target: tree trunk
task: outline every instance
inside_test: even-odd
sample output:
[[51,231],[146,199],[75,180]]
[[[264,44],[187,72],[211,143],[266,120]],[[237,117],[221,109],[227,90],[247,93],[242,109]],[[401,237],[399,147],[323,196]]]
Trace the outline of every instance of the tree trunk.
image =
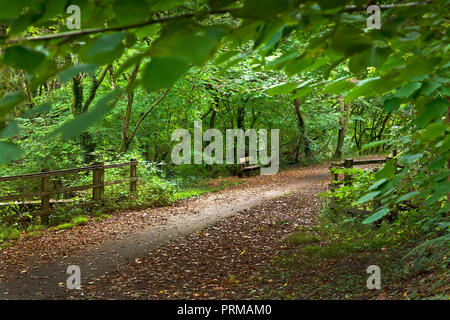
[[340,112],[341,114],[339,120],[339,125],[340,125],[338,133],[337,145],[335,151],[333,158],[335,160],[340,160],[342,157],[342,150],[344,143],[346,133],[350,116],[351,107],[350,103],[347,104],[347,108],[346,108],[343,95],[342,93],[340,96]]
[[245,130],[245,111],[245,107],[244,106],[240,104],[238,107],[236,116],[236,120],[237,128]]
[[114,69],[112,64],[110,65],[109,65],[108,69],[110,77],[111,90],[112,89],[114,90],[116,87],[116,82],[114,74]]
[[140,126],[143,121],[148,115],[164,98],[167,94],[169,90],[170,89],[166,89],[164,92],[151,107],[148,108],[146,112],[142,113],[139,119],[135,125],[132,132],[130,134],[122,143],[121,152],[126,152],[128,149],[138,130]]
[[[81,76],[78,75],[72,79],[72,85],[73,99],[71,108],[74,119],[85,112],[83,105],[83,84]],[[80,136],[80,144],[84,151],[83,156],[83,162],[87,164],[93,163],[96,157],[92,155],[95,150],[95,145],[91,136],[88,132],[83,132]]]
[[28,103],[28,109],[33,109],[35,105],[34,106],[33,97],[33,93],[31,88],[30,83],[25,77],[25,74],[24,76],[24,84],[27,97]]
[[294,99],[294,103],[295,109],[297,115],[299,132],[300,134],[300,141],[303,147],[303,153],[304,153],[307,160],[308,161],[312,162],[316,162],[316,160],[311,150],[309,138],[306,135],[306,129],[302,113],[300,107],[300,103],[298,99]]
[[79,114],[82,113],[83,107],[83,86],[82,79],[80,75],[78,75],[73,78],[72,79],[72,93],[73,93],[71,109],[74,118],[78,117]]

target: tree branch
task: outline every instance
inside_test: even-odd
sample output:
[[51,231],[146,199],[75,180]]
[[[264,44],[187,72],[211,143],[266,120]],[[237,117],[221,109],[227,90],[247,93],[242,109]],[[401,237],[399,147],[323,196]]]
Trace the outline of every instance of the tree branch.
[[109,69],[109,66],[107,66],[103,71],[99,79],[97,80],[94,76],[92,86],[90,92],[90,94],[85,102],[84,106],[83,107],[83,112],[86,112],[94,99],[96,95],[98,89],[101,84],[104,80],[107,73]]
[[[411,7],[428,4],[432,2],[432,0],[425,0],[427,1],[409,2],[408,3],[392,4],[379,5],[377,6],[381,9],[379,10],[386,10],[394,8]],[[368,6],[359,7],[354,5],[350,5],[352,6],[346,6],[343,10],[342,8],[341,12],[351,12],[366,11],[368,7]]]
[[[27,41],[31,42],[38,41],[45,41],[63,38],[69,38],[93,34],[110,32],[111,31],[121,31],[130,29],[143,27],[159,23],[167,22],[180,19],[188,18],[192,18],[198,15],[203,14],[200,12],[195,14],[193,13],[174,16],[165,17],[146,21],[130,25],[121,26],[117,27],[105,28],[88,29],[75,31],[65,32],[34,37],[18,38],[11,39],[6,42],[8,44],[19,43],[17,42]],[[223,14],[231,12],[236,9],[223,9],[219,10],[215,10],[206,12],[203,13],[204,15]]]
[[[92,34],[103,33],[113,31],[120,31],[148,26],[153,24],[162,23],[185,18],[192,18],[196,16],[203,15],[225,14],[239,9],[232,8],[230,9],[222,9],[203,12],[185,14],[160,18],[130,25],[107,28],[88,29],[76,31],[65,32],[47,35],[33,37],[19,38],[14,38],[6,41],[7,44],[11,44],[26,41],[34,42],[37,41],[46,41],[63,38],[65,39]],[[394,8],[409,7],[428,4],[432,2],[432,0],[426,0],[426,1],[403,3],[405,4],[393,4],[379,5],[381,10],[385,10]],[[352,5],[353,6],[347,6],[340,12],[349,12],[366,11],[368,6],[360,7]]]
[[164,92],[152,106],[143,114],[142,115],[136,124],[133,131],[132,132],[128,138],[129,141],[131,141],[134,137],[139,127],[142,122],[147,116],[163,99],[167,94],[170,89],[166,89]]

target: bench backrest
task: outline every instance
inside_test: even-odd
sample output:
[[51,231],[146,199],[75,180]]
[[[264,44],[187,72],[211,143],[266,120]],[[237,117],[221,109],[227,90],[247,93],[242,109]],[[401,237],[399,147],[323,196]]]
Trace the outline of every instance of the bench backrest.
[[252,157],[247,157],[243,158],[240,158],[239,160],[239,164],[249,164],[250,161],[252,161]]

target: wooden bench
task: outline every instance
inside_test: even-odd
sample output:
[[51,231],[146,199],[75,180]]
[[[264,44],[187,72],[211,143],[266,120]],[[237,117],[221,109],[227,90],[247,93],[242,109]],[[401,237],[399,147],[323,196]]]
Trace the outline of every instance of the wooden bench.
[[256,170],[258,170],[262,167],[259,165],[250,165],[250,162],[252,162],[252,158],[250,157],[244,157],[246,158],[241,158],[239,159],[238,170],[238,177],[241,178],[242,178],[244,173],[246,173],[247,176],[250,176],[250,172]]

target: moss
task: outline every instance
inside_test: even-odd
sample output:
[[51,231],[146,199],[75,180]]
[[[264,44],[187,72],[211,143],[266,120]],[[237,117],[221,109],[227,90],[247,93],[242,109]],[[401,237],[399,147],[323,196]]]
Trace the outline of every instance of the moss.
[[75,225],[84,225],[88,223],[88,218],[85,216],[78,216],[76,217],[72,220],[72,223]]
[[32,231],[27,233],[29,237],[37,237],[41,235],[41,232],[39,231]]
[[12,240],[20,238],[21,234],[19,230],[14,227],[8,227],[6,228],[0,229],[0,241],[8,240]]
[[70,229],[74,227],[75,225],[72,223],[64,223],[62,224],[61,224],[55,227],[55,230],[59,230]]
[[315,243],[320,241],[320,237],[316,235],[307,234],[302,231],[297,231],[286,236],[283,241],[288,244],[293,245],[299,245]]

